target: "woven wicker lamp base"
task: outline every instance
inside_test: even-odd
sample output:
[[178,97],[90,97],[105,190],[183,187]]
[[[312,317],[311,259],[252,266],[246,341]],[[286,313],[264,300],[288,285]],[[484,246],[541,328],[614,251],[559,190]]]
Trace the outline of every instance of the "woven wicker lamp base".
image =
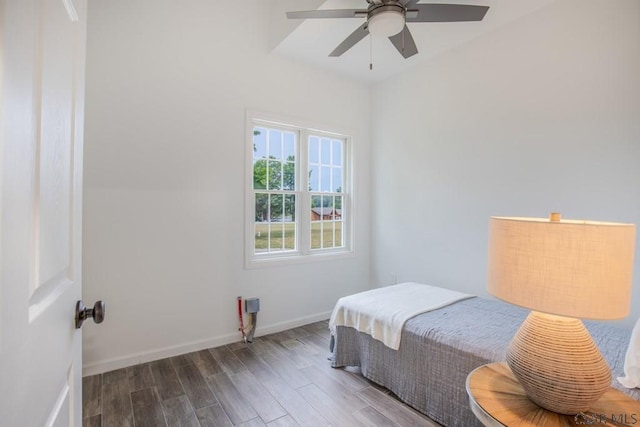
[[579,319],[544,314],[532,311],[510,343],[507,352],[507,363],[530,399],[543,408],[559,413],[571,415],[587,411],[605,392],[611,386],[611,374],[610,369],[587,330]]

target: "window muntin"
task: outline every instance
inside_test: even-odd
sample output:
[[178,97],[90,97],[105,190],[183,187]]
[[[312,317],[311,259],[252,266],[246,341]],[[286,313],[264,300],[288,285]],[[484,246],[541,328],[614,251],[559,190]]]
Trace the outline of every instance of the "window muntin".
[[350,244],[348,207],[349,201],[347,165],[349,137],[302,127],[297,127],[251,117],[252,140],[251,201],[250,236],[247,240],[249,260],[265,260],[350,251]]

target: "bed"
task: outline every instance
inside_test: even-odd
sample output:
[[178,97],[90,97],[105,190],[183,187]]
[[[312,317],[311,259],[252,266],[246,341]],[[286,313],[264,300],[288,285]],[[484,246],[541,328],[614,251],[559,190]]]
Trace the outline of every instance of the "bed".
[[[444,426],[481,426],[470,409],[465,386],[466,377],[474,369],[484,364],[505,360],[506,347],[529,311],[503,302],[476,297],[462,299],[445,306],[414,316],[407,320],[402,328],[399,349],[395,350],[351,326],[333,326],[331,338],[331,366],[336,368],[351,366],[359,367],[366,378],[390,390],[401,400]],[[615,378],[623,375],[624,359],[632,331],[604,323],[585,321],[585,325],[612,369],[612,386],[640,401],[640,389],[625,389]]]

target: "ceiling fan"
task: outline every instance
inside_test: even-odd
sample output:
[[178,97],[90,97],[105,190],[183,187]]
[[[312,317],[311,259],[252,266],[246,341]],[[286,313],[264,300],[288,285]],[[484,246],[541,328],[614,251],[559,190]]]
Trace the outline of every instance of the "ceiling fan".
[[292,19],[323,18],[366,18],[365,22],[360,26],[331,52],[328,56],[333,57],[340,56],[369,34],[376,36],[387,37],[405,59],[418,53],[415,42],[406,24],[416,22],[450,22],[481,21],[490,7],[484,6],[453,4],[418,4],[419,0],[366,0],[368,4],[367,9],[333,9],[287,12],[287,18]]

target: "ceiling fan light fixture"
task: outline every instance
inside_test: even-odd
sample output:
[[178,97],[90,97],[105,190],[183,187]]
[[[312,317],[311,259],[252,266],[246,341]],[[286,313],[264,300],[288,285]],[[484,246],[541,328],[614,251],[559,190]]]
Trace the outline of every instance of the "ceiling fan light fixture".
[[368,22],[368,30],[371,35],[377,37],[390,37],[402,31],[405,25],[405,18],[403,9],[399,8],[395,9],[383,10],[369,17]]

